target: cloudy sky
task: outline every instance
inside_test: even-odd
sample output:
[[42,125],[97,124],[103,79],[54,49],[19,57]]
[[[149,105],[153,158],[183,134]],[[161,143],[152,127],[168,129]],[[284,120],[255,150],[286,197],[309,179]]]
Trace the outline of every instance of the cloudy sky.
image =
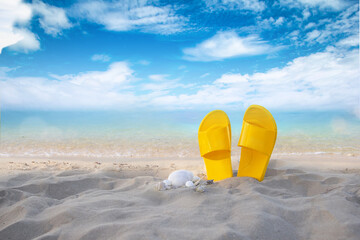
[[2,109],[37,109],[41,110],[148,109],[243,109],[251,104],[260,104],[270,109],[279,110],[348,110],[359,114],[360,79],[359,64],[359,1],[345,0],[196,0],[192,1],[122,0],[105,1],[101,0],[35,0],[31,1],[11,0],[0,0],[0,93]]

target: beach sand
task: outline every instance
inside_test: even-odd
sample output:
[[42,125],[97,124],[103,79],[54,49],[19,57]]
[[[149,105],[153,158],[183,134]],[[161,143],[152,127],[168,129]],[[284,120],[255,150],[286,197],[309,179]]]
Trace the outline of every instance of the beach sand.
[[[155,190],[156,184],[165,179],[173,170],[186,169],[201,177],[206,177],[202,159],[128,159],[120,160],[108,159],[4,158],[0,158],[0,239],[185,239],[360,239],[360,160],[359,156],[327,155],[279,155],[273,154],[264,181],[259,183],[256,179],[234,177],[206,186],[205,192],[200,193],[188,188],[182,188],[160,191]],[[233,157],[234,175],[238,165],[237,158]]]

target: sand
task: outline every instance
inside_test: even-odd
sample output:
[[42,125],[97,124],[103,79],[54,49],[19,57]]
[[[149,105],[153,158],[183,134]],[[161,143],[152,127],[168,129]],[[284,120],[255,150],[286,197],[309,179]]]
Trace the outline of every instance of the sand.
[[[263,182],[248,178],[231,178],[206,186],[206,192],[200,193],[188,188],[181,188],[164,191],[155,191],[155,185],[164,179],[173,171],[179,169],[191,170],[196,175],[204,177],[204,167],[201,159],[127,159],[123,160],[105,159],[80,159],[0,158],[0,239],[185,239],[360,239],[360,157],[329,155],[274,155],[270,162],[266,176]],[[237,168],[237,162],[234,158],[233,167]]]

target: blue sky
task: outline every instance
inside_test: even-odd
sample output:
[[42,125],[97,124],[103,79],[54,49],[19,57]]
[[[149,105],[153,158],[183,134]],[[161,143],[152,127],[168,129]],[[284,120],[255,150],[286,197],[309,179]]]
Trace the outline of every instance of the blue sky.
[[348,110],[360,116],[359,30],[359,1],[321,0],[276,0],[272,1],[250,0],[156,1],[102,1],[98,0],[60,1],[40,1],[0,0],[0,92],[2,109],[76,110],[125,109],[223,109],[242,110],[252,104],[260,104],[272,110]]

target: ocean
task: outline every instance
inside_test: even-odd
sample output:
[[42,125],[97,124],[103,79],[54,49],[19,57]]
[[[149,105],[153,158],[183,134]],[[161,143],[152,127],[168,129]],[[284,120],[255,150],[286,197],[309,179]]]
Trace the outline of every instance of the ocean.
[[[101,111],[10,111],[1,111],[0,150],[0,157],[42,157],[49,158],[53,157],[110,158],[193,158],[200,157],[197,139],[197,133],[200,122],[207,112],[183,110],[177,111],[145,111],[141,112]],[[311,112],[272,112],[277,123],[278,137],[274,150],[274,154],[338,154],[356,156],[360,154],[360,120],[350,113],[337,111],[325,112],[315,111]],[[232,127],[232,149],[233,155],[239,154],[240,149],[237,145],[242,125],[243,111],[227,111]]]

